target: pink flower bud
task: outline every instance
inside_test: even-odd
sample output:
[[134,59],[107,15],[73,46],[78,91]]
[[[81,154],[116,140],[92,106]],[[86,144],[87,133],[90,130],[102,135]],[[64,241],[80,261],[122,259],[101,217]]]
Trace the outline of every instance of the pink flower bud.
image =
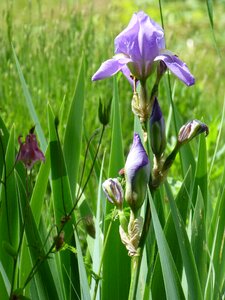
[[35,162],[40,161],[40,160],[45,161],[45,157],[42,151],[39,149],[36,138],[36,135],[32,133],[29,133],[26,137],[25,143],[21,141],[21,136],[18,137],[18,141],[20,145],[20,149],[17,158],[18,161],[22,161],[27,169],[31,169],[33,166]]

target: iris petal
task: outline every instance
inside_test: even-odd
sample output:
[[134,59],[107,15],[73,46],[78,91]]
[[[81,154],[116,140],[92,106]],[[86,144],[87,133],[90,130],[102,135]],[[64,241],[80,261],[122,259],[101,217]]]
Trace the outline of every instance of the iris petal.
[[195,82],[194,76],[191,74],[186,64],[177,57],[178,56],[166,54],[161,54],[154,59],[154,61],[159,61],[159,60],[163,61],[166,65],[171,71],[173,73],[182,81],[188,86],[190,86],[194,84]]
[[120,71],[130,60],[129,58],[125,58],[121,59],[122,58],[112,58],[102,63],[102,64],[98,70],[93,76],[92,79],[93,81],[100,80],[113,75]]

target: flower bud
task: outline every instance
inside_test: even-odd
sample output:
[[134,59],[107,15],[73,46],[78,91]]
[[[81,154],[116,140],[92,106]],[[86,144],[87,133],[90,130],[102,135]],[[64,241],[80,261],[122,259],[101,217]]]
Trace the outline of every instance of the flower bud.
[[154,155],[158,158],[162,155],[166,147],[165,122],[161,111],[157,98],[155,97],[153,105],[152,113],[150,119],[150,137],[151,147]]
[[103,102],[101,98],[100,97],[99,102],[98,113],[99,119],[102,125],[106,126],[109,123],[110,119],[111,104],[111,100],[104,103]]
[[117,178],[110,178],[103,182],[102,187],[105,194],[108,200],[115,205],[116,205],[117,208],[121,210],[122,209],[123,199],[123,190],[121,185]]
[[186,124],[182,126],[179,132],[178,137],[178,142],[181,146],[182,145],[192,140],[193,138],[202,133],[205,132],[206,136],[208,135],[209,131],[208,126],[198,120],[193,120],[186,123]]
[[150,169],[149,160],[146,152],[141,142],[141,140],[138,134],[134,132],[133,144],[128,155],[125,166],[126,189],[125,198],[131,208],[133,212],[136,212],[142,205],[146,195],[147,185],[149,181]]

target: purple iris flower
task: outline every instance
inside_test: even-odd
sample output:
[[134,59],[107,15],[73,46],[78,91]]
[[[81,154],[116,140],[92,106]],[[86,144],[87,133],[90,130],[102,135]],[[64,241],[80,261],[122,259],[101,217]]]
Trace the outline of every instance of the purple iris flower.
[[126,189],[125,198],[129,205],[133,211],[137,211],[141,206],[144,200],[146,194],[147,184],[149,180],[150,168],[149,160],[146,152],[142,144],[140,137],[137,133],[134,133],[133,143],[127,158],[124,170],[125,171],[126,185]]
[[154,67],[158,61],[163,61],[168,68],[182,81],[189,86],[194,84],[195,80],[193,76],[190,72],[185,63],[181,61],[178,57],[171,52],[165,49],[164,31],[160,26],[151,19],[142,10],[140,12],[133,14],[129,24],[115,39],[115,54],[112,59],[105,61],[100,67],[97,72],[93,75],[92,80],[100,80],[113,75],[120,71],[122,71],[129,81],[131,81],[130,75],[141,81],[145,81],[154,71]]

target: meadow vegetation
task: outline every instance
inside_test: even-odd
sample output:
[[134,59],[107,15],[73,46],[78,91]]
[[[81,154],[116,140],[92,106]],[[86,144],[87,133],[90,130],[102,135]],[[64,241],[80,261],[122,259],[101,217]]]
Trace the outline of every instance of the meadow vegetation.
[[[104,198],[100,187],[103,180],[115,173],[116,167],[120,165],[128,153],[133,135],[134,121],[131,107],[132,89],[124,76],[117,75],[118,87],[113,78],[92,82],[91,78],[102,62],[113,56],[115,36],[125,28],[134,12],[142,10],[158,23],[163,23],[165,32],[166,46],[186,62],[196,80],[196,84],[188,88],[170,73],[170,88],[167,76],[162,80],[158,96],[163,114],[166,118],[167,154],[171,152],[176,142],[177,129],[173,119],[175,114],[171,105],[171,95],[179,116],[174,119],[183,124],[192,119],[197,119],[207,124],[209,128],[209,134],[204,143],[202,137],[192,141],[187,151],[176,158],[168,176],[168,181],[155,197],[166,204],[155,208],[149,199],[153,215],[152,233],[159,223],[164,227],[168,245],[160,229],[155,229],[156,241],[150,238],[150,248],[155,250],[156,243],[161,250],[165,245],[166,257],[160,252],[159,256],[169,259],[169,265],[173,271],[174,266],[166,247],[173,249],[172,233],[168,234],[165,228],[172,226],[171,208],[176,228],[177,207],[170,203],[173,199],[177,199],[177,206],[184,213],[180,207],[180,200],[186,196],[190,200],[188,211],[182,229],[190,235],[192,231],[207,242],[207,251],[203,253],[206,263],[192,268],[204,272],[199,286],[207,282],[205,291],[202,285],[203,299],[216,299],[225,294],[225,281],[220,278],[219,287],[215,287],[214,272],[220,266],[214,255],[218,252],[224,259],[225,253],[224,246],[221,241],[224,236],[224,227],[216,221],[225,203],[224,196],[220,198],[225,180],[224,162],[225,156],[225,146],[223,137],[225,133],[224,116],[225,91],[224,87],[225,67],[224,59],[225,43],[225,1],[185,0],[161,1],[152,0],[119,1],[55,0],[3,0],[0,4],[0,92],[0,116],[11,135],[9,144],[15,158],[18,150],[17,137],[21,134],[24,138],[31,128],[36,125],[32,114],[27,103],[27,96],[21,78],[22,72],[46,141],[61,141],[66,164],[71,161],[66,156],[69,152],[71,134],[71,108],[76,97],[84,97],[82,119],[74,112],[74,127],[82,128],[76,165],[73,161],[70,167],[76,166],[76,184],[82,184],[82,168],[86,164],[83,177],[87,178],[92,167],[93,171],[83,194],[81,185],[78,189],[78,194],[86,206],[79,208],[74,219],[79,220],[75,230],[76,249],[72,242],[68,247],[71,253],[75,252],[79,263],[75,263],[81,284],[90,284],[81,288],[80,284],[74,285],[74,278],[69,272],[63,275],[62,261],[67,266],[67,258],[58,256],[54,263],[46,263],[45,268],[40,269],[40,279],[46,270],[60,270],[59,281],[64,282],[54,295],[63,295],[64,299],[73,299],[74,295],[83,299],[107,297],[112,290],[106,284],[101,291],[101,276],[106,276],[106,283],[110,280],[104,272],[96,274],[97,266],[101,265],[99,258],[93,259],[91,251],[97,247],[91,238],[87,236],[87,226],[81,220],[88,211],[102,224],[105,217],[109,224],[104,228],[97,229],[96,237],[102,242],[97,253],[105,253],[109,258],[108,246],[104,249],[101,233],[107,241],[108,233],[105,228],[111,228],[111,211],[106,204],[99,203]],[[45,184],[42,206],[36,207],[43,211],[42,218],[39,212],[34,216],[42,243],[44,248],[51,247],[51,241],[43,242],[48,232],[53,241],[52,218],[58,224],[60,219],[55,202],[56,185],[39,173],[39,166],[35,166],[31,185],[35,185],[35,175]],[[114,132],[118,133],[113,115],[108,126],[104,127],[104,133],[99,150],[98,144],[101,128],[98,115],[99,111],[99,99],[107,103],[113,98],[119,99],[122,145],[119,154],[118,163],[112,166],[117,154],[111,143],[114,138]],[[185,297],[191,291],[190,299],[194,299],[194,293],[201,293],[195,285],[189,282],[188,278],[193,270],[186,271],[186,264],[193,250],[193,257],[197,257],[198,242],[193,239],[188,246],[187,257],[178,258],[179,269],[173,273],[175,279],[177,271],[183,282],[176,285],[184,290]],[[165,278],[164,270],[156,272],[159,268],[159,258],[154,267],[155,272],[153,278],[142,264],[143,278],[139,278],[137,297],[150,297],[145,286],[150,285],[154,296],[157,278],[164,278],[165,290],[161,296],[172,295],[173,288],[167,286],[168,282]],[[31,297],[32,292],[36,297],[50,294],[42,291],[43,283],[32,279],[30,295],[30,280],[25,287],[25,296]],[[30,251],[31,259],[27,262],[24,273],[20,277],[19,269],[15,272],[19,279],[13,283],[17,289],[26,277],[37,255]],[[197,172],[184,170],[179,162],[186,159],[191,148]],[[26,231],[28,241],[33,240],[22,221],[26,214],[18,209],[18,222],[20,229],[15,244]],[[67,197],[76,185],[71,179],[73,172],[68,166],[68,179],[62,178],[63,185],[71,187],[63,192]],[[7,185],[2,178],[0,198],[2,207],[5,200],[3,186]],[[19,246],[23,262],[28,251],[23,240],[22,251]],[[23,193],[22,183],[18,179],[17,194]],[[189,179],[193,184],[189,195],[183,183],[189,185]],[[85,152],[87,145],[93,137],[87,160]],[[0,263],[1,284],[5,283],[3,268]],[[146,264],[153,261],[154,257],[143,256]],[[118,234],[118,228],[112,227],[113,234]],[[51,286],[55,286],[50,275],[48,279]],[[43,152],[47,148],[47,142],[43,150],[44,138],[41,142]],[[201,214],[203,210],[205,222],[201,223]],[[44,168],[50,172],[50,166],[47,162]],[[39,199],[36,191],[31,199]],[[83,88],[73,96],[79,85]],[[201,162],[203,171],[205,178],[201,178]],[[4,225],[9,222],[8,218],[0,223]],[[195,232],[197,225],[204,229]],[[130,285],[126,282],[125,295]],[[19,165],[18,174],[24,174]],[[185,269],[187,279],[183,274],[181,268]],[[70,292],[65,291],[71,283]],[[89,286],[92,293],[87,295]],[[57,123],[57,131],[52,125]],[[81,262],[82,253],[85,259]],[[160,15],[159,2],[162,10]],[[96,150],[98,155],[95,162]],[[109,241],[113,241],[109,234]],[[109,262],[107,257],[106,268]]]

